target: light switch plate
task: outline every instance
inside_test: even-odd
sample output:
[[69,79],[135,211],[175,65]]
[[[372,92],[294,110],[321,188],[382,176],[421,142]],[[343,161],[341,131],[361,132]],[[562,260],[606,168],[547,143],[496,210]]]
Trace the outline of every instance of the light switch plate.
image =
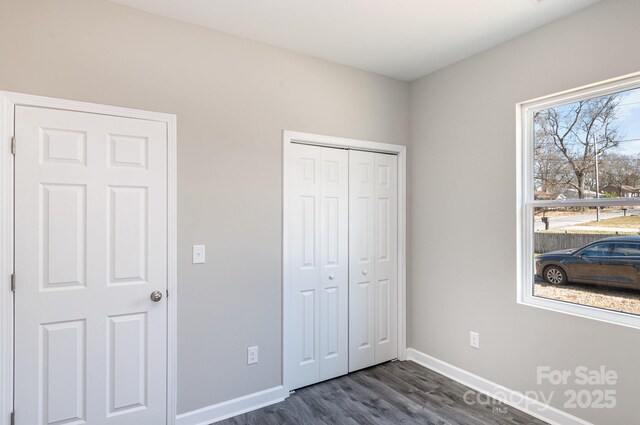
[[195,264],[201,264],[205,263],[205,245],[193,245],[193,256],[192,263]]

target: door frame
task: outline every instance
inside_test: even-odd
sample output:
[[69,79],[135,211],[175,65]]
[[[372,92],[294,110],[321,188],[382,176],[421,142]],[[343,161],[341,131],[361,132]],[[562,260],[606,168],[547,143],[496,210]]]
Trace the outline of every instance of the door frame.
[[287,169],[291,156],[291,145],[296,144],[302,144],[344,149],[393,154],[397,155],[398,159],[398,271],[397,279],[398,285],[398,360],[406,360],[406,215],[406,146],[315,134],[283,130],[283,193],[282,204],[283,210],[282,233],[282,273],[283,277],[282,294],[282,377],[284,396],[287,397],[292,389],[287,376],[287,366],[289,359],[287,349],[289,345],[291,336],[288,324],[292,318],[292,301],[289,296],[288,288],[291,282],[291,278],[288,267],[289,255],[287,241],[289,236],[286,224],[291,214],[288,204],[288,198],[290,190],[290,174]]
[[31,95],[4,91],[0,95],[0,340],[0,425],[9,425],[14,399],[14,294],[11,288],[11,275],[14,270],[14,157],[11,151],[12,136],[14,135],[15,106],[27,106],[74,111],[161,122],[167,125],[167,241],[168,245],[167,260],[168,295],[167,303],[167,425],[174,425],[176,417],[177,347],[177,324],[176,320],[177,306],[177,229],[176,214],[177,138],[176,115],[169,114]]

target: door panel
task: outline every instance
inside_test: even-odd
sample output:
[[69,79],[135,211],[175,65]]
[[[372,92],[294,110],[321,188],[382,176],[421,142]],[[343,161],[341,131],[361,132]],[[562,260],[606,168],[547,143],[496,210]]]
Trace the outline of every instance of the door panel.
[[627,242],[617,242],[611,257],[606,260],[606,268],[609,279],[608,284],[614,286],[638,289],[640,286],[640,244]]
[[300,319],[301,343],[299,356],[301,365],[316,364],[316,337],[317,333],[316,304],[315,290],[300,291],[300,305],[301,317]]
[[340,344],[339,337],[341,333],[339,311],[340,302],[338,289],[334,287],[325,289],[323,301],[321,302],[322,308],[322,315],[325,319],[327,325],[322,328],[322,338],[324,342],[323,353],[324,359],[327,360],[338,355],[338,348]]
[[148,196],[146,187],[125,187],[109,186],[109,208],[110,215],[108,225],[109,240],[110,274],[109,285],[140,283],[147,283],[148,254],[147,249],[148,218],[147,209]]
[[606,274],[606,267],[602,267],[603,262],[610,258],[613,253],[614,243],[597,243],[579,252],[580,256],[578,260],[570,263],[570,273],[574,282],[589,283],[602,283],[606,282],[608,278]]
[[295,150],[289,170],[291,174],[291,195],[289,201],[292,212],[289,224],[289,236],[291,285],[288,289],[291,302],[291,317],[288,324],[292,327],[289,347],[290,359],[289,365],[293,389],[315,382],[319,379],[319,364],[317,358],[317,336],[319,332],[319,302],[316,296],[320,278],[318,265],[319,235],[319,192],[320,158],[316,151],[299,148]]
[[361,352],[373,349],[372,332],[371,334],[374,307],[370,301],[374,298],[373,294],[371,281],[362,281],[358,283],[356,292],[353,294],[355,303],[357,306],[354,310],[355,321],[353,329],[356,330],[352,336],[357,350]]
[[377,306],[376,306],[378,314],[377,315],[376,326],[377,324],[376,333],[376,343],[381,344],[389,342],[391,337],[391,322],[389,317],[391,308],[390,301],[392,293],[391,295],[389,280],[383,279],[378,281]]
[[321,150],[321,158],[320,193],[321,197],[320,260],[321,267],[320,274],[320,332],[319,336],[320,364],[319,379],[325,380],[348,373],[348,154],[345,150],[326,148],[316,148]]
[[574,282],[583,283],[596,283],[603,282],[604,277],[601,271],[600,263],[601,259],[600,257],[583,257],[581,261],[572,263],[569,265]]
[[375,187],[374,183],[375,161],[375,153],[356,151],[349,151],[349,163],[350,171],[349,194],[350,205],[349,214],[349,258],[350,263],[349,272],[349,371],[351,372],[374,364],[375,354],[375,293],[374,287],[375,277],[374,245],[375,241]]
[[601,262],[600,266],[601,272],[600,274],[605,276],[604,285],[626,288],[637,288],[640,275],[638,267],[640,263],[639,261],[628,258],[615,256],[612,256]]
[[397,156],[356,151],[349,152],[351,174],[350,183],[350,297],[349,305],[350,317],[350,349],[349,370],[353,371],[389,360],[397,357]]
[[346,151],[312,146],[294,145],[288,167],[290,186],[289,203],[291,214],[287,224],[289,237],[288,243],[290,255],[288,262],[291,279],[290,286],[285,289],[291,302],[292,317],[287,324],[292,327],[287,350],[290,360],[287,365],[291,388],[296,388],[345,374],[348,367],[348,288],[347,284],[348,274],[348,159]]
[[40,384],[42,391],[39,403],[42,408],[46,424],[69,423],[83,423],[86,419],[85,401],[86,397],[86,368],[85,364],[86,346],[86,324],[84,320],[45,324],[40,329],[42,351],[39,364],[40,374]]
[[398,291],[397,280],[397,228],[398,224],[397,215],[397,155],[375,154],[375,198],[377,207],[375,211],[375,280],[376,284],[375,317],[375,354],[374,363],[376,364],[397,358],[397,295]]
[[42,275],[41,288],[45,290],[86,287],[86,185],[69,185],[41,184],[41,192],[42,220],[40,224],[42,231],[42,235],[40,251],[42,268]]
[[147,397],[147,386],[146,371],[148,367],[147,361],[146,330],[148,325],[146,313],[114,316],[108,318],[108,360],[107,364],[109,411],[109,416],[127,413],[131,411],[145,408]]
[[15,408],[17,425],[65,424],[122,425],[128,424],[151,425],[166,423],[167,306],[165,300],[154,304],[149,296],[152,291],[167,292],[167,133],[165,123],[69,111],[17,106],[15,133],[19,148],[15,158],[15,266],[17,285],[15,296],[16,329],[15,334]]

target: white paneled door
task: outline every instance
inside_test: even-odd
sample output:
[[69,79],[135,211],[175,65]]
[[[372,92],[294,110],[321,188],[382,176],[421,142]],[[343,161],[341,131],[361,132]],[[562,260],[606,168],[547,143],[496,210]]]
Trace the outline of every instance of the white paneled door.
[[286,258],[287,275],[285,291],[285,340],[287,389],[294,389],[397,358],[398,354],[398,156],[386,154],[298,144],[290,144],[285,171],[287,175]]
[[290,316],[286,318],[288,327],[287,346],[288,357],[287,372],[290,388],[297,388],[345,374],[348,370],[348,152],[344,150],[294,144],[291,148],[288,166],[289,182],[288,208],[290,212],[287,227],[288,266],[291,279],[286,295],[290,305]]
[[17,285],[15,295],[15,411],[17,425],[157,425],[166,423],[167,347],[167,131],[165,123],[95,114],[33,107],[16,106],[15,133],[18,146],[15,158],[15,269]]
[[349,352],[349,372],[397,358],[397,295],[397,269],[398,265],[397,252],[398,225],[397,164],[397,156],[391,155],[351,150],[349,154]]

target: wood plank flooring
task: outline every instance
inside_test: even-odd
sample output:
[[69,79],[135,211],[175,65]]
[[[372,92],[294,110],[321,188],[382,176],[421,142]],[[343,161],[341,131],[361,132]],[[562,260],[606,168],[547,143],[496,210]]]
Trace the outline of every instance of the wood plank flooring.
[[[489,404],[467,404],[464,397],[469,388],[410,361],[396,361],[383,364],[298,390],[283,402],[216,423],[223,425],[317,425],[325,424],[343,425],[407,425],[412,424],[451,425],[541,425],[545,423],[509,406],[497,402]],[[475,393],[466,399],[476,400]]]

